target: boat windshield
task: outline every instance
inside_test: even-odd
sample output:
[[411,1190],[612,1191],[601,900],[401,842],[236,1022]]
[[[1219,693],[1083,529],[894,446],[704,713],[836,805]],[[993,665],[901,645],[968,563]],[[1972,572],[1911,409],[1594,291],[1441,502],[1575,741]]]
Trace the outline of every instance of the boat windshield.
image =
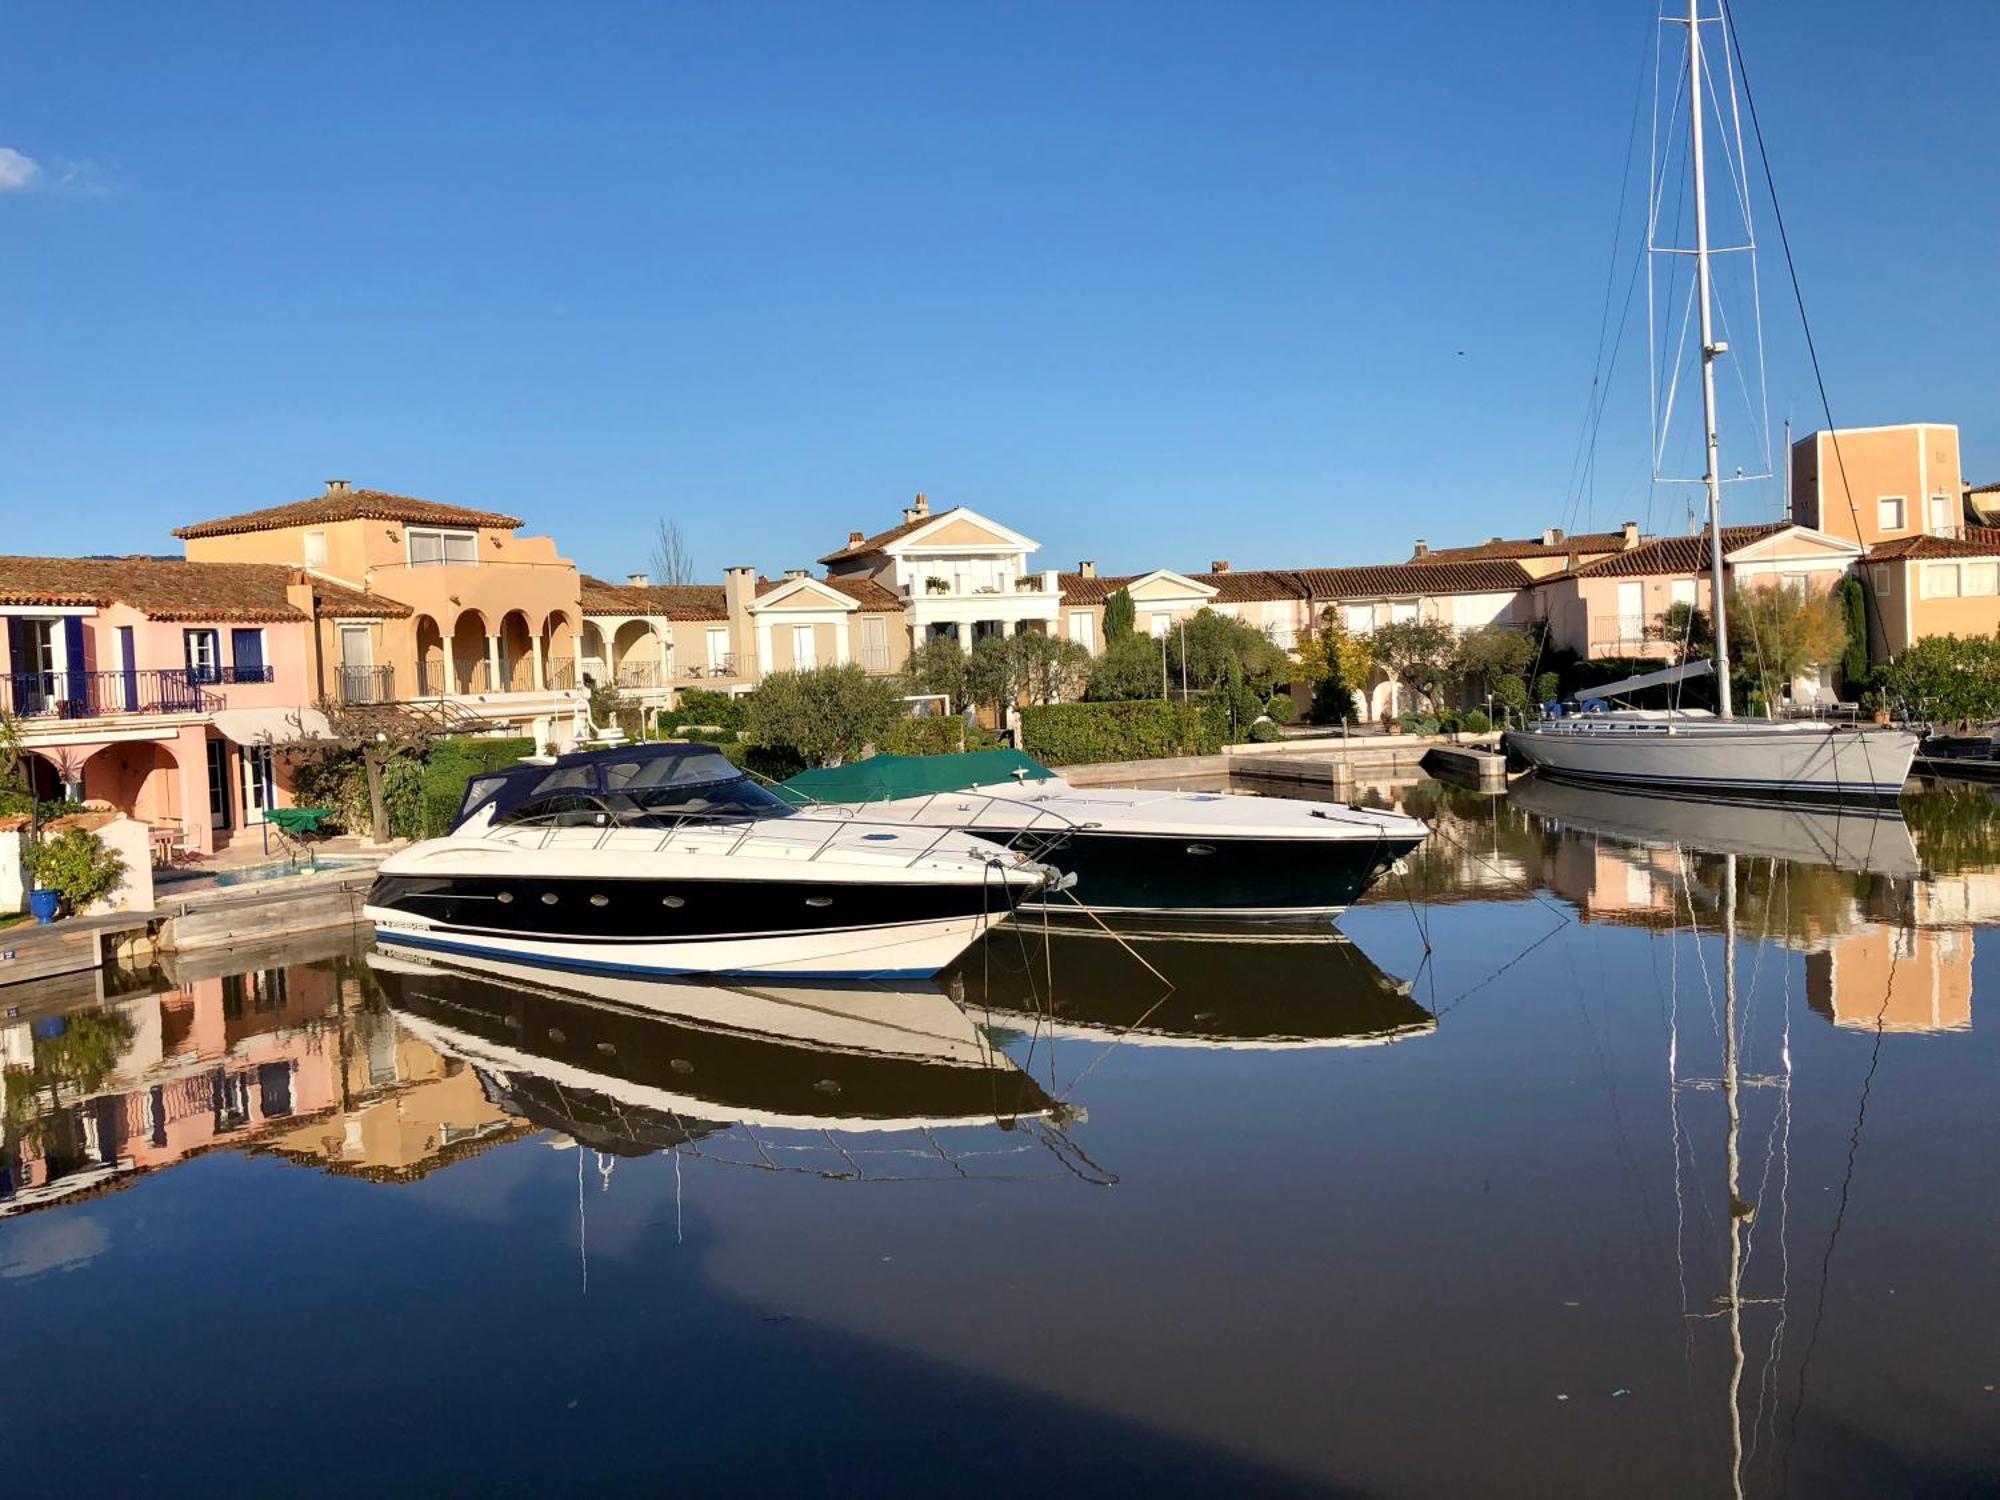
[[[702,750],[664,755],[654,746],[625,757],[617,756],[558,766],[531,775],[511,774],[494,791],[493,823],[521,825],[671,827],[685,820],[754,819],[792,815],[794,807],[748,777],[718,751]],[[476,785],[468,802],[485,799]]]

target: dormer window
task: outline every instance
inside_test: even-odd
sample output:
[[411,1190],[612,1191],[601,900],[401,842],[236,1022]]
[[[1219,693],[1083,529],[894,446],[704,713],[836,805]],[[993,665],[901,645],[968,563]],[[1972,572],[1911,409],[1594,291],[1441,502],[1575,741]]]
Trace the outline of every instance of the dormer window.
[[410,566],[444,565],[473,566],[477,564],[477,533],[472,531],[408,528],[406,532]]

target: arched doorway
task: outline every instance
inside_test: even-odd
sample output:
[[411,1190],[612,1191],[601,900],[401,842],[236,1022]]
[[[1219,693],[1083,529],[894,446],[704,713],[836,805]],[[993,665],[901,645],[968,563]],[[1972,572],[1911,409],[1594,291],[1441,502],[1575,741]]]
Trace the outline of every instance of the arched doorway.
[[662,686],[660,639],[645,619],[631,619],[620,626],[613,637],[613,680],[622,688],[641,689]]
[[577,686],[574,623],[564,611],[554,611],[548,615],[542,626],[541,643],[544,662],[544,686],[551,690],[567,690]]
[[581,658],[577,668],[580,680],[586,679],[594,686],[609,680],[609,664],[602,630],[595,621],[586,621],[583,627]]
[[455,688],[458,693],[482,693],[492,690],[488,661],[488,628],[483,615],[477,609],[467,609],[460,614],[455,623],[450,648]]
[[419,615],[415,622],[415,650],[417,674],[416,694],[421,697],[441,696],[446,692],[445,647],[440,625],[429,615]]
[[181,766],[164,745],[150,740],[109,745],[92,754],[82,768],[84,800],[105,802],[139,821],[153,823],[178,821],[187,827],[188,812],[183,804]]
[[526,615],[521,610],[511,610],[504,615],[500,624],[501,649],[500,660],[501,681],[498,686],[509,692],[524,692],[536,689],[534,656],[535,644],[533,633]]

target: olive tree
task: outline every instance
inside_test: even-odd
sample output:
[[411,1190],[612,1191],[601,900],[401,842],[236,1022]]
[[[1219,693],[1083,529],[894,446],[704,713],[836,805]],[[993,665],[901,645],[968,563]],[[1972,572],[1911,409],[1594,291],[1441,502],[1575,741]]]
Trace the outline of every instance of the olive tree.
[[755,745],[793,753],[809,766],[836,766],[860,756],[864,749],[882,738],[905,710],[895,681],[868,674],[856,663],[769,674],[748,702],[745,729]]

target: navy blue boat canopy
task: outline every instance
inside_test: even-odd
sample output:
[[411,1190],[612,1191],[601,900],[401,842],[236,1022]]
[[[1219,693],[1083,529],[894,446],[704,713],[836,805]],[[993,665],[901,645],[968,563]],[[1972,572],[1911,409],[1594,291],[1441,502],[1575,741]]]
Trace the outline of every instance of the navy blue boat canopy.
[[710,812],[763,813],[790,808],[755,783],[712,745],[637,744],[629,746],[567,753],[470,778],[453,829],[490,807],[494,822],[516,821],[546,807],[572,813],[588,808],[618,815],[620,822],[645,814]]

